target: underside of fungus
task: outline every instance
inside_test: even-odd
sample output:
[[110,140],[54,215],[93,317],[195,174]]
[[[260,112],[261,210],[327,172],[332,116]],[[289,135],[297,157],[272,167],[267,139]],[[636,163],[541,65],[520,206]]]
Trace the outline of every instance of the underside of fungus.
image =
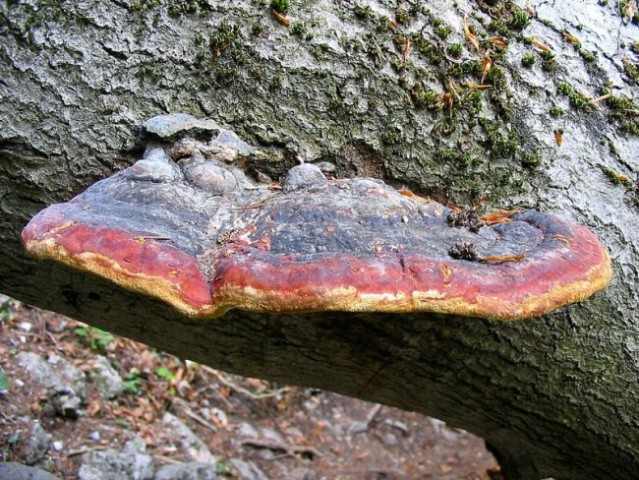
[[540,315],[562,306],[582,300],[607,286],[612,275],[609,257],[603,246],[589,229],[548,214],[532,211],[509,211],[478,218],[474,211],[454,211],[440,204],[392,188],[371,178],[327,179],[319,168],[308,163],[292,168],[281,184],[254,184],[235,166],[239,159],[260,154],[229,131],[220,128],[213,122],[182,115],[151,118],[144,126],[151,141],[143,158],[127,169],[97,183],[67,203],[53,205],[38,213],[23,231],[23,242],[29,254],[41,259],[51,259],[106,278],[123,288],[161,299],[188,316],[217,317],[234,308],[259,312],[323,311],[434,312],[511,320]]

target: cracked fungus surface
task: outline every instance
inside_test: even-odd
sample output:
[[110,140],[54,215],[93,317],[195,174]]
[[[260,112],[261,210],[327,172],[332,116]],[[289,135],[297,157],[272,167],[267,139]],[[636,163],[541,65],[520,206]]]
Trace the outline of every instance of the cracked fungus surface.
[[[230,162],[219,161],[223,148],[212,149],[210,144],[183,143],[168,150],[152,149],[132,167],[96,184],[68,203],[50,206],[34,218],[22,233],[25,246],[36,257],[49,258],[95,273],[133,291],[160,298],[187,315],[215,317],[232,308],[266,312],[341,310],[398,312],[423,311],[511,319],[535,316],[587,297],[610,282],[610,262],[605,249],[588,229],[544,213],[529,211],[496,212],[474,220],[473,225],[451,220],[458,212],[405,191],[398,191],[375,179],[327,179],[318,167],[306,163],[290,170],[283,184],[255,185]],[[217,131],[217,145],[239,147],[237,138]],[[253,151],[240,144],[247,155]]]

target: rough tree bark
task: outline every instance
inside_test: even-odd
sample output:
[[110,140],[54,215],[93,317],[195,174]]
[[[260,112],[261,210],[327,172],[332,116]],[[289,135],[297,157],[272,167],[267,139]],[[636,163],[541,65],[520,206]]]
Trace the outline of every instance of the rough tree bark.
[[[431,415],[483,436],[493,446],[509,478],[639,478],[639,413],[636,402],[639,376],[638,209],[637,108],[622,97],[636,95],[638,36],[635,2],[528,2],[538,17],[508,1],[291,1],[289,28],[275,20],[266,1],[95,1],[5,0],[0,2],[0,173],[0,292],[227,371],[294,384],[318,387]],[[141,154],[135,141],[138,125],[153,115],[179,111],[213,118],[270,152],[272,161],[245,166],[250,175],[259,171],[276,178],[299,160],[318,162],[338,176],[369,175],[445,200],[467,204],[481,197],[492,207],[527,206],[557,213],[591,227],[609,248],[615,265],[612,287],[589,301],[534,320],[510,323],[447,316],[367,314],[254,315],[235,311],[221,319],[204,322],[178,316],[163,304],[120,290],[109,283],[48,262],[34,262],[24,255],[18,235],[31,216],[48,204],[67,200],[95,181],[130,164]],[[463,31],[464,16],[480,42],[478,52]],[[608,93],[615,95],[593,106],[588,100]],[[497,46],[502,38],[510,44],[504,53]],[[554,54],[544,53],[537,41],[549,46]],[[485,91],[469,82],[492,85]],[[486,69],[488,49],[493,68]]]

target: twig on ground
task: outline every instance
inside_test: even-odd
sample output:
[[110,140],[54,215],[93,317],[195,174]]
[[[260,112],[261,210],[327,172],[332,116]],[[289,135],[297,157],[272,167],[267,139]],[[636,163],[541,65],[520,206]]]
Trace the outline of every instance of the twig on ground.
[[209,373],[213,375],[223,384],[231,389],[255,399],[261,399],[273,397],[287,392],[290,388],[286,387],[263,393],[254,393],[247,389],[236,384],[229,379],[221,372],[209,367],[202,365],[202,368]]
[[323,455],[316,449],[310,446],[290,445],[291,444],[276,441],[268,440],[250,439],[252,440],[246,440],[242,442],[242,446],[246,446],[256,448],[262,448],[274,451],[283,451],[285,456],[295,457],[300,454],[310,454],[319,457]]
[[184,413],[188,416],[193,420],[214,432],[217,432],[217,427],[193,411],[190,407],[187,402],[179,398],[174,398],[173,401],[174,404],[178,404],[183,409]]

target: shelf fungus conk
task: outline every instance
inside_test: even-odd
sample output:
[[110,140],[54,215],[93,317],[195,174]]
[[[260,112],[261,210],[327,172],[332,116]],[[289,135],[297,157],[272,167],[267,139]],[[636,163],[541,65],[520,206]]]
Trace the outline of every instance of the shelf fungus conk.
[[180,119],[171,116],[154,119],[155,142],[164,119],[171,124],[164,146],[150,146],[142,159],[129,168],[99,182],[67,203],[52,205],[36,215],[23,231],[23,242],[28,252],[36,258],[54,260],[106,278],[126,289],[163,300],[184,314],[199,317],[217,317],[234,308],[258,312],[301,312],[320,311],[431,312],[512,320],[541,315],[571,303],[581,301],[607,286],[612,275],[608,252],[588,229],[549,214],[532,211],[510,211],[486,216],[491,219],[479,224],[475,215],[458,215],[442,205],[395,189],[371,178],[327,179],[320,169],[308,163],[292,168],[281,185],[253,184],[235,164],[245,165],[259,153],[228,131],[205,124],[194,125],[208,136],[203,140],[179,136]]

